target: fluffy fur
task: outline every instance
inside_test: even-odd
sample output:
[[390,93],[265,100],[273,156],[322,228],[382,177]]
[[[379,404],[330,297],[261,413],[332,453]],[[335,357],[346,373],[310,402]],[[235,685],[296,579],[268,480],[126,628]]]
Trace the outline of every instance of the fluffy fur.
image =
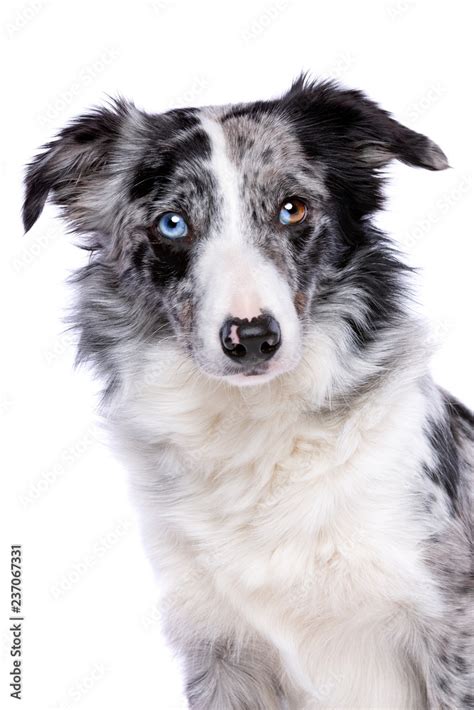
[[[267,102],[146,114],[124,100],[76,119],[28,167],[24,213],[26,230],[35,223],[48,196],[61,207],[68,224],[86,238],[92,259],[77,275],[78,303],[75,319],[81,335],[79,358],[94,363],[106,383],[104,406],[117,446],[127,460],[149,555],[161,578],[167,636],[182,658],[189,706],[195,710],[307,710],[327,708],[474,708],[473,649],[472,487],[474,418],[466,408],[436,386],[429,375],[422,329],[408,305],[409,271],[370,218],[382,205],[383,169],[391,159],[435,171],[448,167],[444,154],[432,141],[402,126],[361,93],[299,79],[284,97]],[[225,318],[249,319],[269,312],[281,327],[281,348],[269,361],[251,371],[225,356],[218,337]],[[183,240],[166,240],[157,227],[158,216],[169,210],[185,215],[190,230]],[[304,200],[308,212],[302,224],[285,226],[278,221],[279,205],[294,195]]]

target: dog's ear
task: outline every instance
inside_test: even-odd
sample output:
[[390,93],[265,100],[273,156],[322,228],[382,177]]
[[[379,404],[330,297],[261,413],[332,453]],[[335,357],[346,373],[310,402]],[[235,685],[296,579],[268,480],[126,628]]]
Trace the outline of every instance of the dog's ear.
[[376,105],[368,100],[367,113],[364,112],[363,122],[359,130],[361,134],[354,146],[360,153],[362,160],[372,167],[383,167],[392,160],[396,159],[408,165],[435,171],[447,169],[449,165],[447,157],[438,145],[427,137],[406,127],[398,122]]
[[113,181],[118,172],[116,153],[117,142],[122,132],[124,123],[133,111],[137,111],[134,106],[121,100],[113,103],[110,107],[93,109],[90,113],[79,117],[61,131],[53,141],[44,146],[41,153],[37,155],[27,168],[25,183],[25,198],[23,208],[23,221],[26,232],[32,227],[40,215],[48,197],[63,208],[64,216],[78,229],[94,230],[102,228],[108,205],[104,201],[104,188],[107,181]]
[[372,168],[381,168],[395,158],[406,164],[431,170],[443,170],[449,167],[448,160],[439,146],[427,137],[404,126],[391,117],[389,113],[385,111],[359,91],[341,89],[335,82],[310,82],[303,75],[294,84],[285,98],[296,102],[300,119],[304,121],[306,116],[306,131],[309,130],[308,120],[313,120],[313,126],[320,128],[322,140],[326,139],[335,150],[339,150],[344,154],[350,152],[351,157]]

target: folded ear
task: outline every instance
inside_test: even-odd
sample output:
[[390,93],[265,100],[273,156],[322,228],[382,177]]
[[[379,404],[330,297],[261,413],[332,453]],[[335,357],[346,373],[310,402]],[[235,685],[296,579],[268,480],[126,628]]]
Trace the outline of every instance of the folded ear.
[[372,118],[368,117],[370,122],[366,127],[367,135],[360,138],[360,142],[354,146],[360,151],[361,159],[372,167],[382,167],[392,160],[396,159],[410,166],[419,167],[434,171],[447,169],[449,165],[447,157],[436,143],[422,134],[416,132],[397,122],[384,111],[376,107],[381,115]]
[[66,218],[78,229],[92,230],[102,228],[107,209],[107,204],[98,200],[100,194],[104,197],[104,180],[113,180],[117,173],[117,166],[114,162],[117,142],[122,132],[124,123],[135,107],[123,101],[115,101],[111,107],[94,109],[87,114],[79,117],[61,131],[53,141],[43,146],[42,152],[36,156],[28,166],[25,181],[26,190],[23,208],[23,221],[26,232],[30,229],[39,217],[49,195],[62,208]]
[[358,159],[372,168],[382,167],[395,158],[411,166],[421,167],[430,170],[442,170],[449,167],[448,160],[439,146],[427,137],[404,126],[391,117],[391,115],[369,99],[361,91],[341,89],[335,82],[310,82],[303,75],[294,83],[287,97],[303,104],[306,112],[311,111],[315,123],[332,131],[336,138],[338,148],[352,153],[352,158]]

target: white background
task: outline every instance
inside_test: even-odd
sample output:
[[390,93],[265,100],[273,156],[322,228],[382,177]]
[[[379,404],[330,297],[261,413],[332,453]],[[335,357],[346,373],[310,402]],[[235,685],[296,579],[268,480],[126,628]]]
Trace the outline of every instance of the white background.
[[350,2],[287,0],[223,2],[171,0],[120,3],[32,1],[18,4],[3,0],[0,23],[3,78],[2,147],[0,155],[2,240],[0,284],[2,311],[0,430],[2,434],[2,540],[0,604],[0,705],[9,700],[8,565],[10,544],[24,544],[24,700],[10,705],[30,710],[126,708],[184,710],[178,667],[162,640],[155,604],[157,588],[142,549],[127,494],[125,473],[108,451],[94,413],[98,385],[87,371],[73,371],[74,345],[62,322],[71,295],[63,282],[87,256],[75,248],[50,206],[28,236],[23,236],[20,217],[23,165],[70,117],[118,92],[152,112],[180,106],[269,98],[283,92],[302,69],[363,89],[409,126],[434,138],[447,153],[453,169],[435,174],[394,164],[387,213],[379,220],[407,252],[410,263],[419,266],[420,300],[433,324],[433,343],[438,347],[432,366],[437,380],[472,407],[474,400],[472,337],[472,170],[473,148],[471,73],[474,57],[469,2],[392,1]]

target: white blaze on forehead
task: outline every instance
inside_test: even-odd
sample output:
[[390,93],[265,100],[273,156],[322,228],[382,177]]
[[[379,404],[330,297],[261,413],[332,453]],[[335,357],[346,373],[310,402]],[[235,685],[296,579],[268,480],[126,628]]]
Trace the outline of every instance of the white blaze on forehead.
[[225,228],[222,234],[228,240],[242,241],[242,232],[241,228],[242,218],[242,209],[240,191],[240,177],[237,167],[230,158],[228,144],[222,123],[204,114],[200,116],[202,126],[209,138],[211,146],[211,169],[217,184],[219,196],[222,200],[222,218]]
[[228,313],[240,318],[251,318],[260,314],[261,309],[265,308],[258,284],[259,276],[254,253],[250,245],[245,238],[246,223],[240,188],[241,179],[238,168],[229,155],[229,146],[222,124],[211,116],[201,115],[202,126],[209,138],[211,146],[211,170],[216,183],[219,202],[219,228],[213,232],[212,225],[208,248],[207,268],[203,270],[210,277],[206,287],[215,280],[211,271],[220,272],[216,274],[218,282],[224,278],[227,282],[224,288],[220,287],[219,299],[227,301]]

